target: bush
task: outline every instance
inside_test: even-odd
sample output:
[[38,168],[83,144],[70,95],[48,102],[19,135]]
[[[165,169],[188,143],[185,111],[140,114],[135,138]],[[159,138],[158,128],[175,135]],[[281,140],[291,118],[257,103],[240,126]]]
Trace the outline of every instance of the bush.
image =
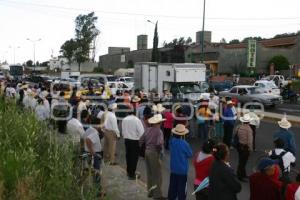
[[294,81],[293,81],[291,85],[291,89],[297,92],[300,92],[300,80],[296,80]]
[[276,55],[278,56],[275,56],[269,61],[268,66],[269,66],[273,63],[275,67],[275,70],[288,70],[289,68],[289,62],[287,58],[281,55]]
[[0,104],[0,193],[0,199],[22,199],[26,200],[37,199],[49,200],[56,199],[80,199],[80,191],[75,174],[73,151],[71,145],[60,143],[54,133],[50,131],[46,124],[36,121],[34,114],[22,111],[13,103],[5,103],[1,97]]

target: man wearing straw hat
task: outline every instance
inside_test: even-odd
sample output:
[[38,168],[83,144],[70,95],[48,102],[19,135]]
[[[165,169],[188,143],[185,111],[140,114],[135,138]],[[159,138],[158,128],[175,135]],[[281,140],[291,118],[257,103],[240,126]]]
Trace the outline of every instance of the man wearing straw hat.
[[291,124],[287,119],[286,116],[284,116],[281,121],[278,122],[278,124],[280,128],[278,132],[277,132],[273,135],[273,139],[274,141],[277,139],[282,139],[284,142],[284,148],[285,150],[290,152],[294,154],[292,155],[296,155],[296,147],[294,135],[292,131],[288,129],[290,129],[292,125]]
[[115,103],[109,105],[107,114],[106,115],[104,122],[104,159],[105,161],[109,161],[110,165],[115,165],[117,164],[115,161],[116,143],[118,138],[120,138],[120,132],[119,130],[116,116],[114,112],[117,108],[117,104]]
[[170,168],[171,172],[170,179],[168,195],[168,199],[170,200],[174,200],[178,198],[178,200],[185,200],[186,198],[187,177],[188,171],[188,159],[192,157],[193,155],[192,150],[190,146],[185,140],[185,135],[189,132],[184,125],[180,124],[179,124],[174,128],[172,130],[173,135],[170,141]]
[[147,182],[148,196],[149,198],[160,199],[162,200],[167,198],[162,196],[162,176],[160,156],[162,152],[163,146],[164,145],[163,134],[160,128],[161,124],[164,120],[161,114],[157,114],[147,120],[150,125],[146,130],[144,134],[140,140],[140,146],[144,146],[142,145],[145,144],[145,160],[147,175]]
[[240,117],[240,121],[243,123],[238,128],[237,126],[236,133],[238,138],[238,142],[237,147],[239,158],[237,172],[238,179],[243,182],[244,182],[247,177],[246,170],[246,165],[248,161],[251,150],[252,152],[253,146],[253,135],[252,130],[249,124],[251,120],[250,114],[246,114],[242,117]]

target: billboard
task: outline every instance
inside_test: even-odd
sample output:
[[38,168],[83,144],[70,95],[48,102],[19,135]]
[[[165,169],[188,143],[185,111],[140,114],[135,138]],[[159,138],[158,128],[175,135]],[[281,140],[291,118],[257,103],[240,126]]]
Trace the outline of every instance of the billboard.
[[247,57],[247,67],[251,67],[252,68],[256,67],[256,47],[257,43],[256,40],[253,40],[249,39],[248,42]]

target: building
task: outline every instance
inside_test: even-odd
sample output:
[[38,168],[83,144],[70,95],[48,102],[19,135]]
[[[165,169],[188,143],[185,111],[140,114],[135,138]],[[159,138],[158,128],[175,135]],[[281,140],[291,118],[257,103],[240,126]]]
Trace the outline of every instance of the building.
[[[224,74],[239,74],[246,73],[248,70],[249,60],[252,60],[251,65],[255,66],[250,70],[259,73],[269,73],[269,68],[268,64],[271,58],[277,55],[282,55],[286,57],[290,63],[296,66],[296,67],[300,65],[300,58],[299,54],[300,50],[300,34],[293,36],[271,39],[266,39],[259,41],[253,41],[255,44],[249,52],[248,43],[230,44],[212,42],[211,39],[212,33],[209,31],[204,31],[204,54],[202,54],[202,47],[201,42],[202,32],[200,31],[196,33],[196,42],[188,46],[176,46],[169,48],[159,48],[159,54],[160,62],[165,63],[181,63],[185,62],[198,63],[203,61],[210,70],[211,75]],[[141,43],[145,42],[146,38],[145,35],[139,35],[137,39],[138,45],[137,44],[138,50],[130,51],[118,51],[118,53],[103,55],[99,57],[99,66],[103,68],[106,71],[112,72],[119,68],[132,68],[136,62],[151,62],[152,49],[142,49],[145,47]]]
[[130,52],[130,48],[128,47],[108,47],[108,53],[109,55],[122,54],[128,52]]
[[137,38],[137,50],[143,50],[148,48],[148,36],[146,35],[138,35]]
[[201,31],[197,31],[199,32],[196,32],[196,44],[201,44],[202,42],[202,37],[205,37],[203,38],[205,43],[211,43],[212,33],[211,31],[203,31],[205,32]]
[[[256,48],[256,60],[254,70],[258,73],[269,73],[269,62],[274,56],[278,55],[282,55],[286,57],[291,64],[300,65],[300,58],[299,54],[300,50],[300,34],[294,36],[272,39],[268,39],[257,41]],[[218,65],[218,73],[236,73],[238,74],[247,71],[247,67],[248,43],[241,43],[239,44],[228,44],[220,46],[219,52]]]

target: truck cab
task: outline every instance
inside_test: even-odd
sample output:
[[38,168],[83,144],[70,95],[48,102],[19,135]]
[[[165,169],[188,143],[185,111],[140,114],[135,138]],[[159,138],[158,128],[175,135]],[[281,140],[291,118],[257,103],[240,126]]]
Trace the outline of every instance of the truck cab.
[[187,82],[170,82],[168,83],[164,83],[165,89],[168,90],[166,86],[167,85],[169,85],[170,88],[169,89],[170,92],[174,98],[179,100],[188,99],[195,102],[199,100],[201,95],[202,95],[207,92],[208,88],[208,84],[204,82],[199,83]]

